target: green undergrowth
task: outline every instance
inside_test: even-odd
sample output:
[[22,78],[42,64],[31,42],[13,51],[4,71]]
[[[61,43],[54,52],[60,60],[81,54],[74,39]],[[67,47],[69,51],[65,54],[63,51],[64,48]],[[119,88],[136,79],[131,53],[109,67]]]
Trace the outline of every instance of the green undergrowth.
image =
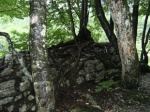
[[99,92],[103,90],[105,90],[109,91],[113,90],[113,86],[118,84],[120,81],[116,81],[110,80],[108,81],[104,81],[98,84],[98,86],[96,86],[95,92]]

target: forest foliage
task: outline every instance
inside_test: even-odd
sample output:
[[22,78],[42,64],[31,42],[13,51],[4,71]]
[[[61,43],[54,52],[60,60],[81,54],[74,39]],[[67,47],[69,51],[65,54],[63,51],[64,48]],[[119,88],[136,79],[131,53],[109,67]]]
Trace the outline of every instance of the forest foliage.
[[[22,51],[29,50],[29,16],[29,0],[4,0],[6,1],[1,1],[0,8],[0,19],[1,17],[0,26],[1,24],[0,30],[11,34],[12,41],[14,42],[14,46],[17,50]],[[71,25],[69,13],[69,10],[67,2],[63,0],[52,0],[50,4],[47,9],[48,10],[47,17],[47,43],[49,47],[53,45],[55,45],[61,42],[65,42],[73,39],[73,36],[71,30]],[[89,10],[89,17],[88,28],[91,32],[93,38],[95,42],[108,42],[108,40],[97,18],[94,6],[94,1],[90,1],[88,5],[89,7],[88,12]],[[139,8],[139,16],[138,31],[137,44],[137,48],[140,55],[141,49],[141,41],[143,30],[143,26],[145,18],[145,16],[147,13],[148,4],[148,0],[142,0],[144,1],[140,1]],[[71,0],[72,12],[73,17],[75,25],[76,34],[78,33],[80,25],[80,19],[81,9],[80,4],[81,6],[81,1],[79,0]],[[0,57],[4,56],[4,54],[8,52],[7,46],[8,47],[7,43],[4,38],[0,38],[1,39],[0,44],[0,48],[1,52]],[[110,17],[110,16],[108,8],[108,4],[105,3],[105,0],[102,0],[102,6],[108,21],[109,21]],[[129,0],[128,2],[129,2],[130,13],[132,13],[133,0]],[[150,25],[150,21],[148,19],[147,30]],[[150,46],[149,42],[147,45],[147,51]]]

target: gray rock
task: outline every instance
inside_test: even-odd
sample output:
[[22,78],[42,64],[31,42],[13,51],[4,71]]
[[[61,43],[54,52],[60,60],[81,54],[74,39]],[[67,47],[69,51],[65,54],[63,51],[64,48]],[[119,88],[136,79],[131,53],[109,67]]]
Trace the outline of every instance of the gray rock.
[[94,98],[94,97],[87,93],[85,96],[88,101],[90,104],[92,106],[101,110],[101,107],[99,106]]
[[0,106],[1,106],[5,104],[10,103],[13,99],[13,97],[6,97],[8,98],[1,99],[0,102]]
[[71,112],[103,112],[101,110],[95,107],[89,105],[85,106],[75,105],[68,111]]
[[28,89],[30,87],[30,83],[26,77],[24,77],[26,76],[22,77],[23,82],[21,82],[19,87],[20,91],[24,91]]
[[29,94],[26,92],[23,93],[24,97],[25,97]]
[[86,74],[86,79],[85,77],[86,81],[90,81],[94,79],[94,77],[92,77],[92,74]]
[[79,77],[76,79],[76,83],[79,84],[83,83],[84,82],[84,78],[83,77]]
[[15,101],[17,101],[23,97],[21,93],[20,95],[17,95],[14,100]]
[[4,97],[9,96],[12,94],[16,93],[14,85],[15,85],[15,80],[11,80],[4,82],[0,83],[0,98]]
[[34,99],[34,96],[33,95],[29,95],[28,98],[29,102],[30,101]]
[[14,106],[15,105],[11,105],[11,106],[6,109],[10,112],[13,112]]
[[25,103],[20,109],[19,107],[19,112],[26,112],[27,111],[27,107]]
[[5,68],[2,72],[1,74],[2,76],[13,75],[12,72],[13,74],[13,69],[9,68]]
[[4,64],[8,64],[12,59],[12,54],[6,54],[5,57]]
[[96,65],[96,70],[99,71],[103,70],[104,68],[104,67],[103,63],[99,63],[101,64]]
[[36,109],[36,106],[35,105],[30,109],[33,111],[37,110]]
[[102,72],[96,74],[96,77],[95,82],[100,82],[103,78],[104,80],[104,77],[106,73],[106,71],[102,70],[104,71],[100,71]]
[[84,75],[85,73],[85,71],[84,70],[80,70],[79,73],[79,75]]

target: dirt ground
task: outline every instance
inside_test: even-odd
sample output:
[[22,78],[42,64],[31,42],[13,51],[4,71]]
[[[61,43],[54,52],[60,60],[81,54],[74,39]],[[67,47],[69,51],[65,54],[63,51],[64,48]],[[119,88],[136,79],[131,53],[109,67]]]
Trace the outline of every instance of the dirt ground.
[[141,77],[140,83],[140,87],[136,89],[130,90],[128,90],[124,89],[117,84],[109,89],[103,89],[99,92],[95,92],[96,87],[98,84],[93,81],[84,83],[79,85],[77,85],[71,88],[63,89],[60,91],[59,96],[57,102],[58,102],[56,112],[150,112],[150,73],[147,73]]

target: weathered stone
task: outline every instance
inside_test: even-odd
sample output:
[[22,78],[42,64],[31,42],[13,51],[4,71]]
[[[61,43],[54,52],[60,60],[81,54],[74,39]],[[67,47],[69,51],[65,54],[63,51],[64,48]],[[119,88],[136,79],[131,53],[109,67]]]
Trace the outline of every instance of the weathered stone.
[[26,92],[23,93],[24,97],[25,97],[29,94]]
[[13,74],[13,69],[9,68],[6,68],[2,71],[1,76],[13,75],[12,72]]
[[35,105],[30,109],[33,111],[37,110],[36,109],[36,106]]
[[94,60],[93,61],[94,64],[99,64],[99,60],[96,59]]
[[83,83],[84,82],[84,78],[83,77],[79,77],[76,79],[76,83],[79,84]]
[[75,67],[76,63],[77,62],[73,62],[72,64],[71,62],[71,68],[74,67]]
[[28,95],[32,92],[30,91],[26,92],[28,93]]
[[19,107],[19,112],[26,112],[27,111],[27,107],[25,103],[20,109]]
[[84,75],[85,73],[85,71],[84,70],[80,70],[79,73],[79,75]]
[[4,63],[5,65],[9,63],[12,59],[12,54],[6,54],[5,57]]
[[14,85],[15,85],[15,80],[11,80],[4,82],[0,83],[0,98],[4,97],[9,96],[12,94],[16,93]]
[[[75,105],[68,111],[71,112],[102,112],[102,110],[100,110],[100,109],[93,106],[87,105],[88,106],[83,106]],[[108,111],[107,110],[107,112],[108,112]]]
[[30,101],[34,99],[34,96],[33,95],[29,95],[28,98],[29,102]]
[[17,95],[14,100],[15,101],[16,101],[22,98],[23,97],[21,93],[20,95]]
[[103,63],[98,64],[96,66],[96,70],[99,71],[103,70],[104,68],[104,67]]
[[25,91],[26,90],[30,87],[30,83],[26,77],[24,77],[26,76],[22,77],[23,82],[20,83],[19,90],[21,91]]
[[2,111],[2,106],[0,106],[0,111]]
[[96,74],[96,77],[95,82],[98,82],[102,80],[102,78],[103,80],[106,73],[106,71],[102,70],[104,71],[100,71],[102,72]]
[[86,74],[86,78],[85,76],[86,81],[94,80],[94,77],[92,77],[92,74]]
[[15,105],[11,105],[11,106],[6,109],[10,112],[13,112],[14,106]]
[[84,68],[86,72],[94,72],[95,68],[95,62],[94,64],[93,60],[89,60],[85,62],[85,67]]
[[13,97],[6,97],[8,98],[1,99],[0,102],[0,106],[1,106],[10,102],[13,100]]
[[88,101],[90,104],[91,105],[94,107],[95,107],[101,110],[101,108],[97,103],[93,96],[91,96],[88,92],[85,96]]
[[23,74],[24,73],[20,70],[21,71],[16,72],[17,77],[18,76],[22,76]]

